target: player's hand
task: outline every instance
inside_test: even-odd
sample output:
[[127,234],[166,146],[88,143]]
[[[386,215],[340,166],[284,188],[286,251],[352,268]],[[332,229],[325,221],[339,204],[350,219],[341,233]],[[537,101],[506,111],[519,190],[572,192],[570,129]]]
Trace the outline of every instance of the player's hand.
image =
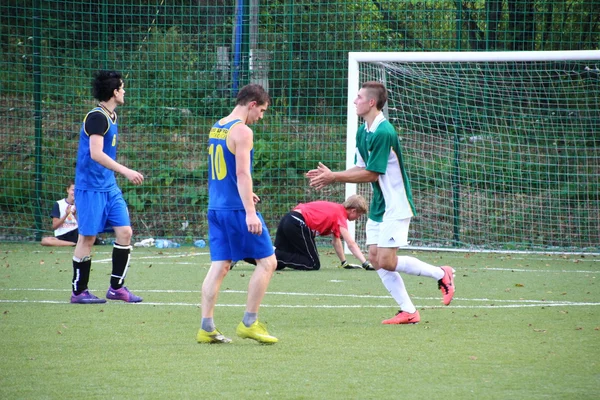
[[348,269],[361,269],[363,268],[359,265],[354,264],[350,264],[345,260],[343,261],[342,261],[339,267],[341,268]]
[[313,169],[308,171],[305,175],[307,178],[312,179],[314,177],[318,176],[320,173],[318,169],[317,167],[317,169]]
[[248,215],[247,213],[246,220],[247,226],[250,233],[257,235],[261,235],[262,233],[262,225],[261,221],[255,213]]
[[255,205],[260,202],[260,198],[254,193],[252,195],[254,205]]
[[128,169],[127,168],[123,174],[127,179],[135,185],[139,185],[143,183],[144,179],[144,176],[140,173],[134,170]]
[[306,175],[310,180],[310,186],[311,186],[317,189],[321,189],[326,186],[334,182],[335,182],[335,177],[332,171],[328,167],[321,163],[319,163],[318,168],[314,170],[309,171]]

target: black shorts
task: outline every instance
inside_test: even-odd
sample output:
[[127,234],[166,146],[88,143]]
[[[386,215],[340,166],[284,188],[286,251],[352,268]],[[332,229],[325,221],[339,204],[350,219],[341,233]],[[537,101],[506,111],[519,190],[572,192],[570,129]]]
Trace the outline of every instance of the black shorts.
[[73,230],[66,233],[62,235],[57,236],[56,238],[64,241],[68,241],[73,243],[77,243],[79,234],[77,228]]

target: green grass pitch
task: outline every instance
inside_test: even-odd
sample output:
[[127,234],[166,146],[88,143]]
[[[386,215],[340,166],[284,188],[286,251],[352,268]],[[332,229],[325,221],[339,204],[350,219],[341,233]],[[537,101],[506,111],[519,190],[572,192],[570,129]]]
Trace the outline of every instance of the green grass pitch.
[[[380,323],[398,310],[375,272],[338,269],[333,252],[322,248],[323,268],[318,272],[283,271],[275,273],[258,316],[281,342],[269,347],[235,337],[235,328],[243,315],[247,285],[253,269],[242,261],[225,278],[215,315],[216,326],[234,342],[227,345],[196,344],[195,337],[200,322],[200,286],[210,264],[206,249],[188,248],[168,249],[134,248],[126,286],[145,300],[139,304],[69,305],[72,249],[54,249],[28,244],[0,244],[0,340],[2,351],[0,366],[0,398],[5,399],[184,399],[188,398],[355,399],[596,399],[600,388],[600,292],[597,281],[600,257],[595,255],[491,254],[419,252],[410,254],[436,265],[452,265],[456,270],[456,294],[451,306],[444,307],[435,281],[425,277],[403,276],[410,294],[421,313],[421,324],[406,326],[387,326]],[[111,246],[96,246],[89,288],[95,295],[104,296],[109,282]]]

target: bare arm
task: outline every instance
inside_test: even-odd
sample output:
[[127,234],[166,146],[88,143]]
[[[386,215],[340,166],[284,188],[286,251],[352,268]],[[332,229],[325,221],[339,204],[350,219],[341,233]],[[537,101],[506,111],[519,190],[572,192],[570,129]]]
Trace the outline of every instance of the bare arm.
[[139,185],[143,182],[144,178],[142,174],[134,170],[128,168],[112,159],[108,155],[103,152],[104,138],[100,135],[95,134],[90,136],[90,150],[91,158],[106,168],[116,172],[124,176],[135,185]]
[[52,230],[55,230],[62,226],[64,222],[68,217],[71,214],[75,214],[75,207],[72,205],[68,204],[65,211],[65,214],[59,218],[55,217],[52,218]]
[[346,259],[344,252],[343,245],[341,239],[334,236],[333,235],[332,242],[333,248],[341,263],[345,261]]
[[310,171],[305,175],[310,179],[310,186],[320,189],[335,182],[352,183],[364,183],[377,181],[379,174],[375,172],[369,171],[364,168],[355,166],[344,171],[333,172],[328,167],[321,163],[319,163],[318,168]]
[[352,238],[349,231],[341,226],[340,231],[342,237],[346,243],[351,253],[363,264],[367,261],[365,256],[362,253],[359,247],[356,243]]
[[246,215],[246,221],[249,232],[259,235],[262,233],[262,224],[256,213],[255,205],[260,199],[253,193],[253,183],[251,174],[250,157],[251,150],[253,146],[253,132],[248,126],[240,124],[232,128],[228,138],[231,150],[235,153],[236,163],[236,171],[238,191],[245,209]]

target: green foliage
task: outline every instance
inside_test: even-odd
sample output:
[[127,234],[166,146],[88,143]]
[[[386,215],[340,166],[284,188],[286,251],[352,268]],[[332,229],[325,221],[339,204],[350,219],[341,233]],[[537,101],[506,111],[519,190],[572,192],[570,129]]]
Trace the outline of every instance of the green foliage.
[[[234,103],[231,92],[235,50],[232,41],[236,2],[171,0],[165,1],[98,2],[9,0],[0,4],[0,115],[0,146],[2,230],[26,239],[39,230],[49,232],[48,213],[52,203],[63,195],[63,183],[73,175],[78,132],[83,116],[94,104],[88,87],[93,71],[102,68],[120,69],[125,74],[127,100],[118,110],[120,127],[119,161],[145,174],[145,184],[137,188],[118,176],[136,230],[145,235],[190,238],[206,235],[206,133],[214,121],[228,114]],[[268,80],[272,103],[263,123],[256,126],[254,174],[257,192],[263,201],[259,207],[272,231],[282,215],[298,202],[322,199],[341,201],[345,194],[342,184],[317,192],[308,187],[304,174],[322,161],[333,169],[345,169],[347,52],[354,51],[547,50],[596,49],[600,39],[599,8],[590,0],[532,2],[476,1],[287,1],[259,1],[255,48],[269,53]],[[597,73],[591,71],[579,83],[589,95],[556,104],[540,88],[526,87],[523,92],[535,92],[548,103],[539,105],[545,117],[538,125],[520,115],[522,103],[486,104],[479,95],[465,101],[460,111],[471,114],[473,119],[455,120],[454,96],[435,85],[428,94],[437,99],[422,110],[403,108],[402,129],[410,135],[433,131],[443,143],[442,153],[433,151],[430,143],[415,149],[409,143],[406,156],[414,186],[424,198],[448,199],[441,204],[452,203],[452,177],[463,186],[463,192],[477,192],[482,203],[492,203],[497,196],[513,196],[514,201],[553,195],[554,206],[586,204],[592,209],[598,201],[598,182],[579,178],[597,175],[598,115],[571,116],[571,109],[585,110],[587,104],[597,104]],[[469,138],[481,128],[479,117],[483,108],[492,117],[494,106],[515,116],[515,128],[509,132],[487,127],[490,138],[470,145]],[[444,212],[421,201],[419,207],[436,215],[434,223],[447,224],[432,230],[422,229],[424,237],[443,237],[452,218],[452,207]],[[500,217],[491,216],[498,240],[512,240]],[[217,51],[228,47],[228,65],[218,65]],[[585,221],[585,207],[574,207],[572,221]],[[483,231],[475,216],[462,227],[466,230]],[[454,167],[454,137],[459,138],[458,167]],[[525,217],[513,215],[514,220],[526,227],[532,224]],[[593,229],[584,223],[580,234],[594,237]],[[41,113],[41,131],[36,131],[35,113]],[[538,146],[540,150],[526,157],[516,156]],[[36,156],[43,160],[38,176],[35,172]],[[240,71],[242,85],[248,79],[249,71]],[[34,148],[37,133],[41,136],[41,149]],[[570,159],[587,160],[576,167]],[[40,100],[36,105],[34,92],[39,90]],[[519,231],[514,233],[527,237],[526,228]],[[35,77],[40,78],[41,87],[34,86]],[[461,216],[467,216],[471,210],[464,207]],[[40,65],[33,65],[38,54]],[[561,236],[562,227],[553,234]]]

